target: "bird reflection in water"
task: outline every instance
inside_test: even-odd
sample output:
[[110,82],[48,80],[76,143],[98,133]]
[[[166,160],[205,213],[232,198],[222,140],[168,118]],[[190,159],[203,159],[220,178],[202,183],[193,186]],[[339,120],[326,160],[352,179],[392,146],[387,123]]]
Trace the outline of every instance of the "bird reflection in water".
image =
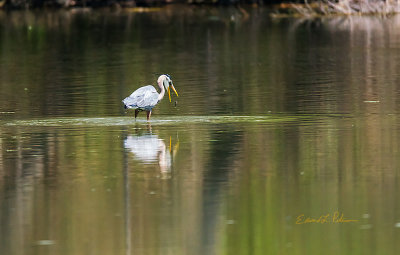
[[178,140],[174,146],[172,146],[172,137],[169,138],[169,142],[168,149],[164,140],[159,138],[158,135],[153,134],[149,133],[144,135],[128,135],[124,142],[124,147],[134,154],[135,158],[136,159],[146,164],[158,162],[163,179],[170,177],[173,157],[175,156],[179,148],[179,142]]

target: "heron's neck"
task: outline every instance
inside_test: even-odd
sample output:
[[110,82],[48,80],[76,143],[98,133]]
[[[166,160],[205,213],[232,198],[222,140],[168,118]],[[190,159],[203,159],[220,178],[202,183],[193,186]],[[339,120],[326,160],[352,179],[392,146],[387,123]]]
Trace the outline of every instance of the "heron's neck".
[[165,89],[163,85],[162,84],[158,84],[158,86],[159,86],[161,91],[160,92],[159,96],[158,97],[158,101],[159,101],[164,97],[165,93]]

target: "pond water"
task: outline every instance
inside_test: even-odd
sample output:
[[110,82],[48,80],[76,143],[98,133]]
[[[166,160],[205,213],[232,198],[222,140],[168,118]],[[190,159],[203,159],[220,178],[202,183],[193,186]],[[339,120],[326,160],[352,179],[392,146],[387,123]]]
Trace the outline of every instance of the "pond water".
[[[400,250],[400,87],[400,17],[344,17],[320,19],[272,19],[264,8],[247,9],[248,15],[236,8],[187,8],[167,7],[143,12],[139,9],[115,10],[81,10],[0,12],[0,254],[278,254],[398,254]],[[134,121],[133,112],[125,112],[120,101],[141,85],[154,84],[158,76],[164,73],[170,74],[179,93],[171,104],[166,98],[154,109],[151,122],[146,122],[144,112]]]

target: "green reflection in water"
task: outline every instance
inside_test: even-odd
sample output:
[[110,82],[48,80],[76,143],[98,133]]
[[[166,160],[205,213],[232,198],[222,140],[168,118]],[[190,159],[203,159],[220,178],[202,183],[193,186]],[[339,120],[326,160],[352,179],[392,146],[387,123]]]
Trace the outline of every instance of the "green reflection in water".
[[[323,251],[329,254],[375,254],[376,250],[390,255],[399,248],[397,241],[400,212],[397,207],[399,171],[398,117],[368,115],[360,117],[279,117],[217,117],[208,119],[203,117],[173,117],[180,121],[164,123],[170,117],[162,117],[150,126],[145,121],[135,124],[131,118],[67,118],[63,125],[49,125],[61,119],[52,119],[30,125],[30,121],[1,126],[0,191],[0,211],[3,239],[1,247],[8,254],[23,254],[45,253],[45,249],[57,254],[125,253],[224,254],[318,254]],[[298,215],[316,218],[337,211],[358,222],[295,225]],[[125,125],[112,125],[119,121],[127,121]]]

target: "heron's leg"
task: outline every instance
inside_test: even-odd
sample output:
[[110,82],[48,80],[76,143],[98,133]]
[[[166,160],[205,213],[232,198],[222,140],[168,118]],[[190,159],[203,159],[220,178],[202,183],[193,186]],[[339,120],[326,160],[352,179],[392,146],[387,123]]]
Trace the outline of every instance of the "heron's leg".
[[135,109],[135,121],[136,119],[136,118],[139,112],[139,110]]
[[151,111],[147,111],[147,121],[151,120],[150,119],[151,113]]

